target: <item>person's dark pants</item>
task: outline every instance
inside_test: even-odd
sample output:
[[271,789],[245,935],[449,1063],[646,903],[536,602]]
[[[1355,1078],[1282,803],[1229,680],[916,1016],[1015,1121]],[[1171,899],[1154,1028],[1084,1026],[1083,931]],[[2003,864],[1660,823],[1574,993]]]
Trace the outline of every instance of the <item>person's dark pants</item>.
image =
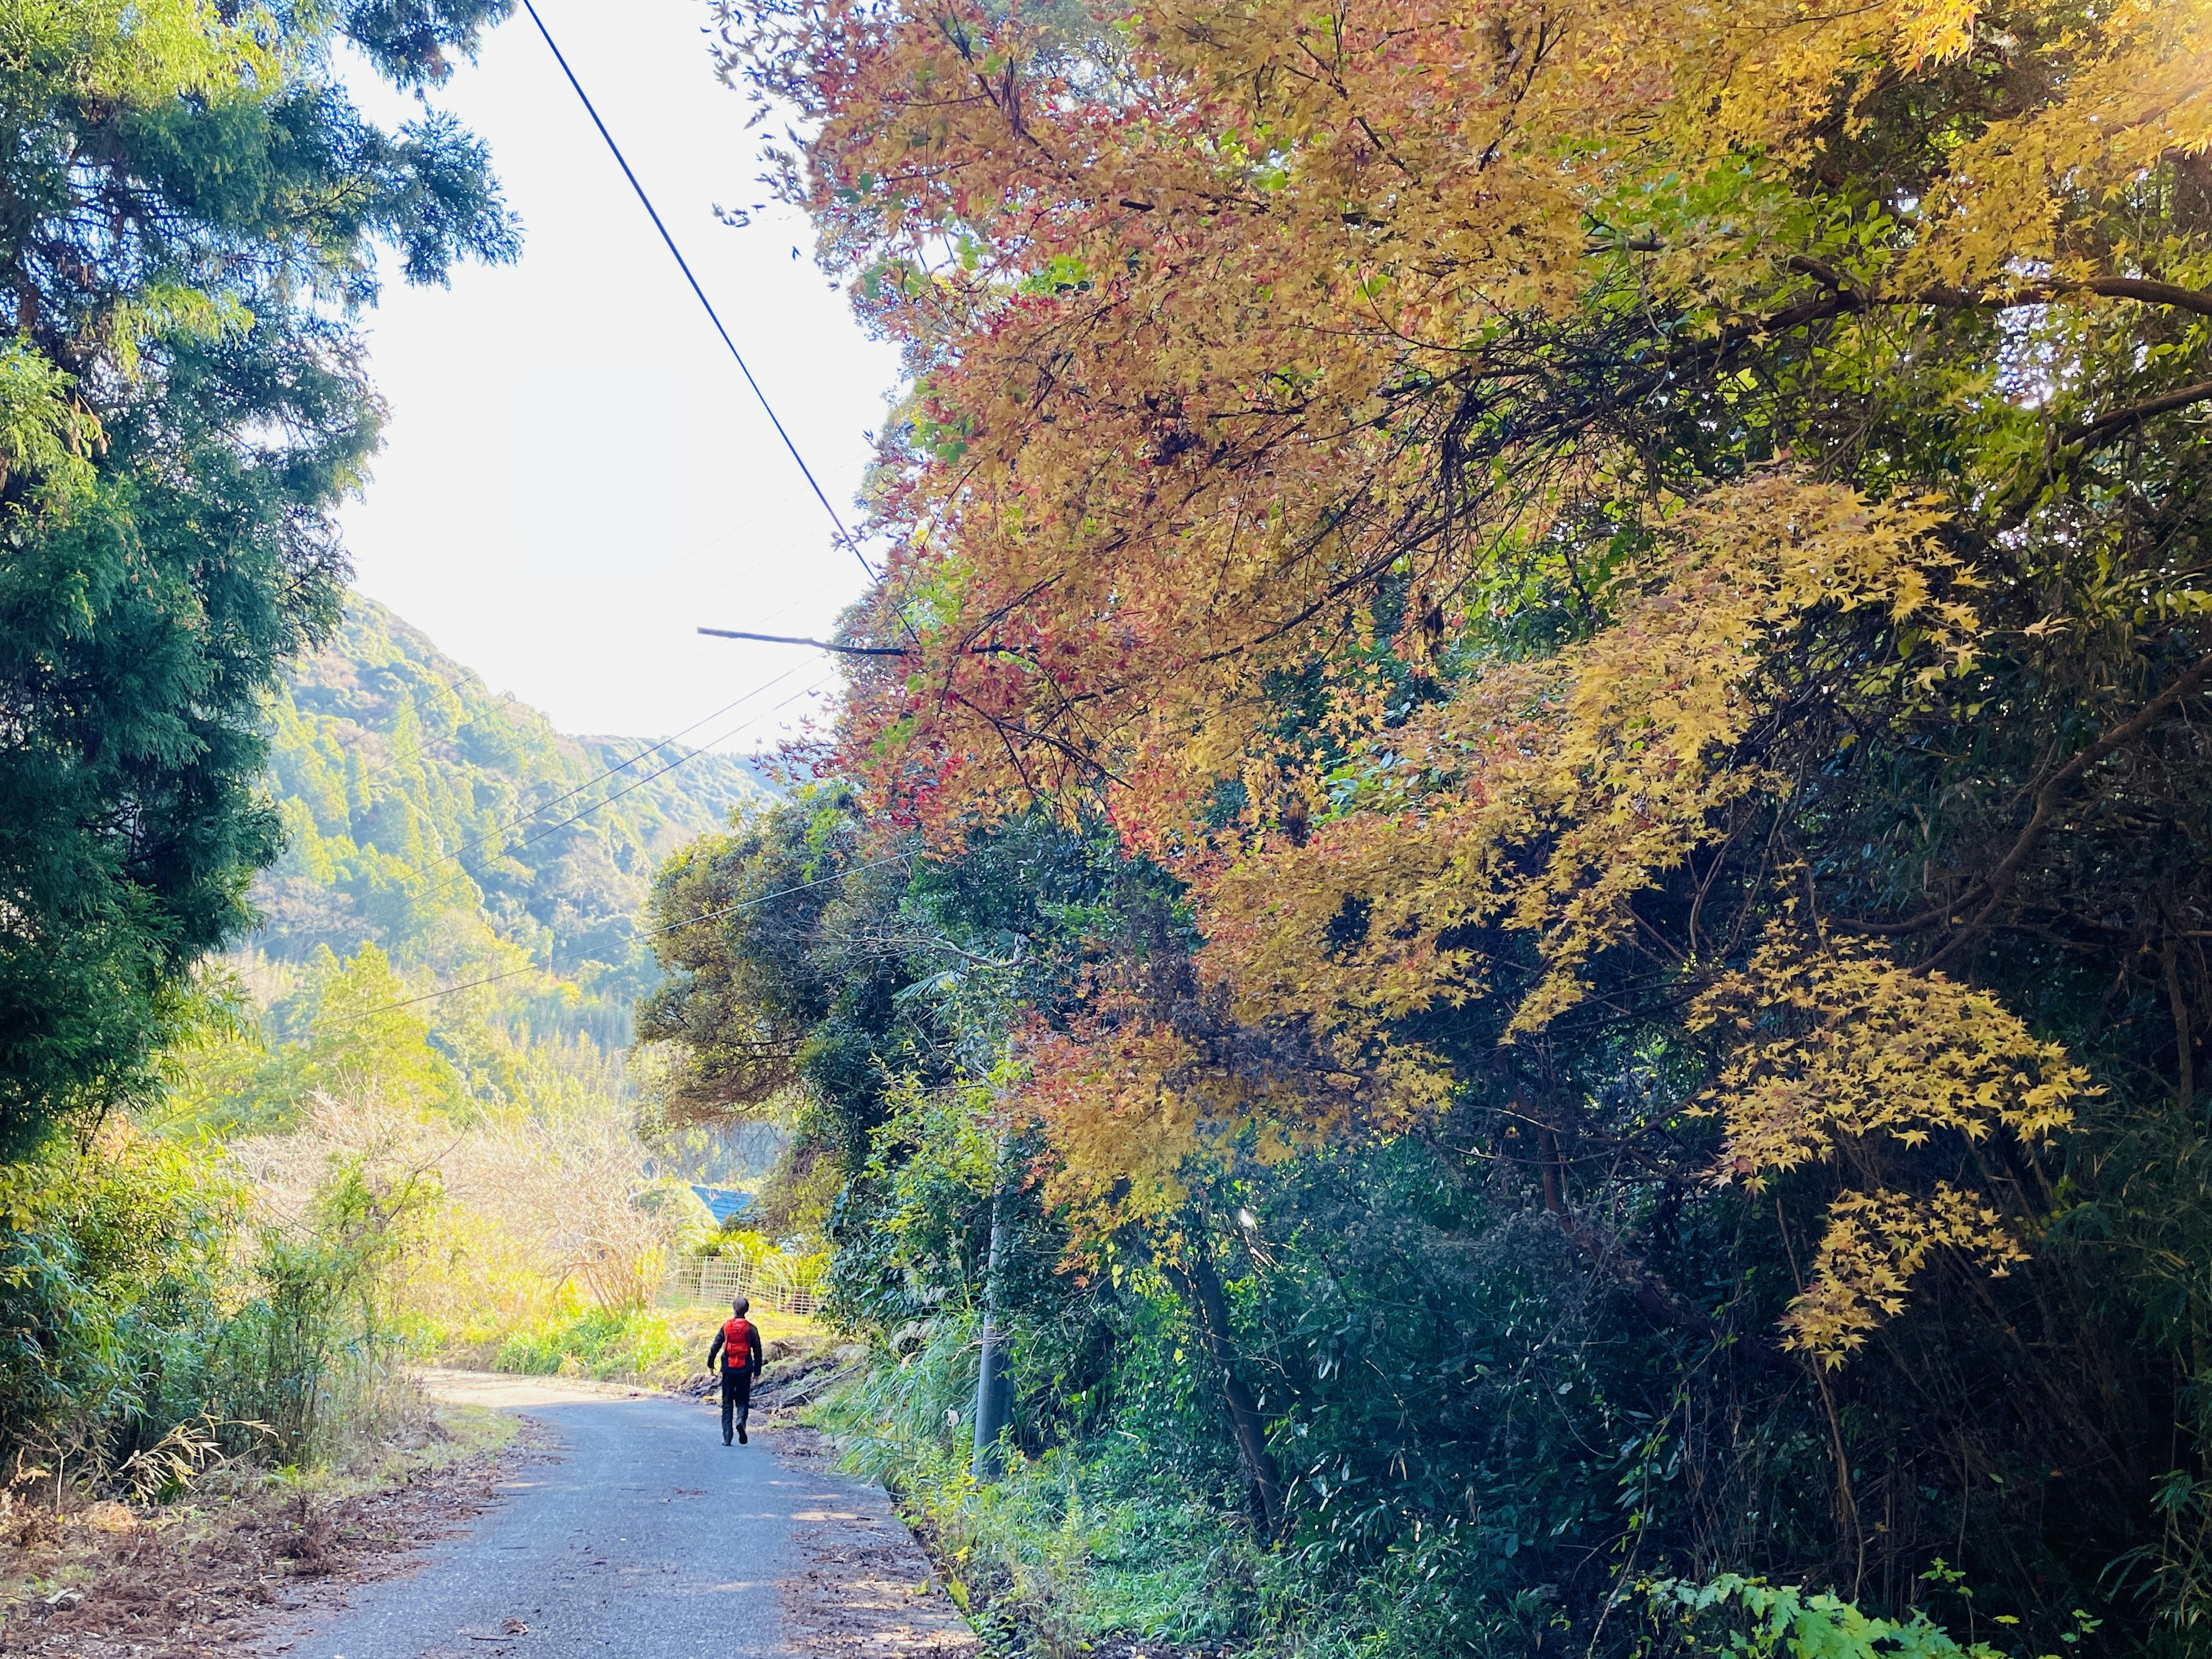
[[741,1430],[745,1425],[749,1409],[751,1372],[749,1367],[738,1369],[724,1368],[721,1372],[721,1417],[723,1437],[726,1444],[732,1443],[733,1426]]

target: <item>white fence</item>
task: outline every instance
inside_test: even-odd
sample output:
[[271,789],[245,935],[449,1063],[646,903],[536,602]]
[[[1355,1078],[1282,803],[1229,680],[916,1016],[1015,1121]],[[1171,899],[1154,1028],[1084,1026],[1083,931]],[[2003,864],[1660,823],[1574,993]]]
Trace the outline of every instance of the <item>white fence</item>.
[[675,1261],[656,1297],[658,1305],[674,1307],[727,1306],[738,1295],[749,1297],[757,1308],[790,1315],[811,1316],[819,1311],[820,1297],[814,1289],[793,1285],[779,1271],[781,1259],[771,1256],[758,1263],[737,1255]]

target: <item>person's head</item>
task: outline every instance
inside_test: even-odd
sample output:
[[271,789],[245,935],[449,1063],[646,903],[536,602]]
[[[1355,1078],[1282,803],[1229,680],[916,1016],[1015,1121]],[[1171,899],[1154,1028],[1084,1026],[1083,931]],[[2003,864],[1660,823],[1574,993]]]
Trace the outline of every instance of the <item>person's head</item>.
[[743,1317],[748,1314],[750,1304],[748,1297],[738,1297],[732,1303],[733,1314],[737,1316]]

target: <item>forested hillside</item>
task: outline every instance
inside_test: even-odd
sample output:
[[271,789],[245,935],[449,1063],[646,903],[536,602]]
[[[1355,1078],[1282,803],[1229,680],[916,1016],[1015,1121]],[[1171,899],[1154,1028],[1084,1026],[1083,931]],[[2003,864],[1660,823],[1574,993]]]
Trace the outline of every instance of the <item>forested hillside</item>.
[[[697,835],[727,824],[734,808],[769,798],[755,762],[642,738],[579,738],[556,733],[540,713],[489,688],[388,610],[355,594],[330,643],[295,667],[272,706],[269,782],[283,820],[284,848],[252,892],[265,921],[228,960],[248,1003],[249,1031],[209,1042],[162,1107],[165,1121],[227,1135],[290,1128],[316,1093],[380,1092],[434,1111],[520,1109],[589,1099],[595,1111],[619,1114],[631,1091],[624,1066],[635,998],[659,977],[641,915],[654,868]],[[693,1152],[715,1165],[714,1146],[702,1141]]]
[[634,994],[651,959],[635,939],[635,922],[655,865],[694,835],[726,823],[732,807],[767,794],[756,767],[738,758],[641,739],[560,735],[537,710],[491,690],[388,610],[355,594],[331,641],[292,672],[275,705],[270,775],[283,817],[285,852],[254,887],[254,902],[266,919],[250,945],[276,961],[301,962],[325,945],[343,957],[373,942],[399,964],[424,963],[441,949],[442,925],[479,915],[500,939],[521,946],[543,965],[614,1003]]

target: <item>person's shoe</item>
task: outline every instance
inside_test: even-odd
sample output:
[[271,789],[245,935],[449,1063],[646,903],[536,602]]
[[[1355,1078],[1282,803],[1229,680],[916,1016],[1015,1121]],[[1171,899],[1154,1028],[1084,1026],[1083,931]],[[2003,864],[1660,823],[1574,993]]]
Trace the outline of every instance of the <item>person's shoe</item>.
[[723,1443],[727,1447],[732,1443],[730,1438],[726,1437]]
[[737,1431],[737,1442],[741,1444],[748,1443],[748,1438],[746,1431],[743,1427]]

